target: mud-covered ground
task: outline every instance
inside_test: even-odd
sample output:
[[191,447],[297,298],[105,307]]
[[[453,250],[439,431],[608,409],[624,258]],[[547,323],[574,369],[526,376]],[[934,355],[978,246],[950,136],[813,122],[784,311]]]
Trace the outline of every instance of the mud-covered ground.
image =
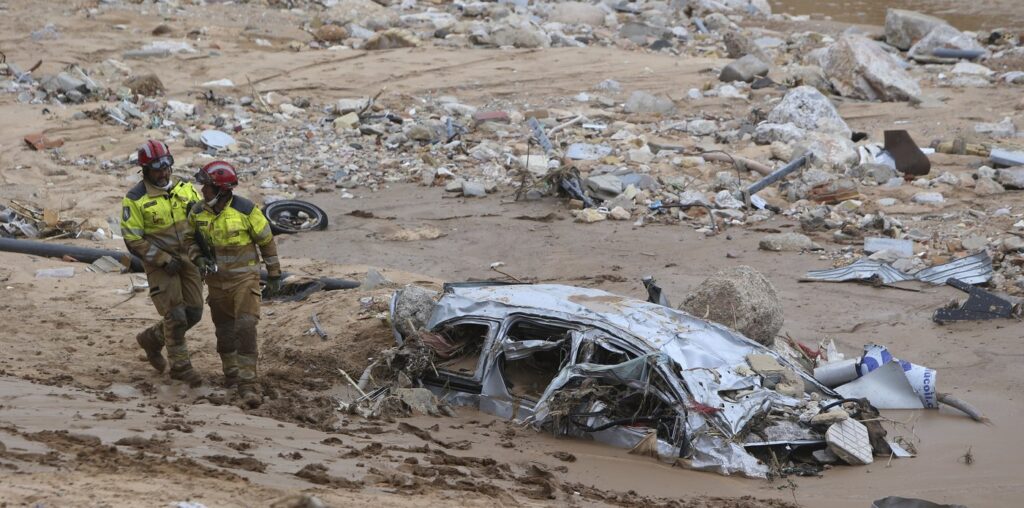
[[[144,293],[131,297],[129,275],[92,273],[65,261],[0,252],[0,503],[16,506],[150,506],[190,500],[209,506],[303,506],[302,494],[315,495],[329,505],[570,505],[759,507],[810,506],[862,507],[883,496],[898,495],[973,506],[1013,506],[1024,493],[1016,420],[1024,415],[1018,366],[1023,354],[1020,322],[1010,320],[936,326],[931,312],[960,294],[946,286],[909,292],[851,284],[808,284],[797,282],[807,269],[827,268],[845,247],[826,232],[810,234],[828,253],[764,252],[756,247],[763,234],[800,230],[799,222],[785,216],[707,236],[678,221],[575,223],[563,197],[516,202],[514,189],[503,187],[481,199],[454,198],[442,188],[381,179],[378,186],[298,194],[329,212],[329,230],[279,238],[286,271],[361,280],[372,266],[392,283],[375,289],[317,293],[304,302],[266,304],[260,324],[261,372],[266,404],[256,411],[241,411],[220,388],[212,324],[207,316],[189,335],[195,365],[211,382],[193,391],[149,370],[133,336],[157,318]],[[643,298],[640,276],[655,275],[674,304],[716,269],[749,264],[773,281],[785,309],[784,333],[811,345],[831,337],[847,355],[872,342],[885,344],[900,357],[938,370],[938,385],[980,407],[994,423],[982,426],[953,411],[885,411],[889,433],[915,445],[919,457],[828,469],[822,477],[759,481],[694,472],[592,443],[559,439],[464,408],[456,416],[368,420],[336,411],[337,402],[355,396],[338,369],[356,376],[394,340],[381,314],[392,290],[404,284],[505,277],[488,268],[497,261],[503,271],[521,279],[583,285]],[[572,109],[571,97],[606,79],[676,98],[715,79],[707,70],[726,62],[717,58],[688,58],[612,45],[538,50],[454,49],[431,46],[381,51],[293,51],[287,41],[310,39],[299,27],[310,16],[251,4],[192,6],[166,12],[147,4],[97,9],[97,2],[7,2],[0,11],[0,48],[11,62],[42,62],[37,74],[57,71],[72,63],[96,64],[151,41],[157,25],[169,25],[178,38],[203,27],[203,36],[188,38],[205,52],[163,60],[130,61],[135,73],[157,72],[172,98],[200,103],[205,81],[229,78],[239,85],[251,78],[258,94],[275,91],[310,97],[318,108],[344,97],[373,96],[386,83],[389,104],[413,108],[418,97],[455,93],[461,101],[500,107],[508,102]],[[73,116],[96,105],[23,104],[12,94],[0,94],[0,200],[30,201],[84,220],[114,215],[135,171],[126,164],[101,168],[97,160],[121,160],[156,130],[133,129]],[[925,79],[926,100],[918,105],[869,103],[833,98],[850,127],[880,139],[882,130],[898,125],[910,130],[921,143],[969,132],[973,124],[1014,115],[1020,88],[937,88]],[[916,228],[962,232],[994,239],[1019,219],[1024,197],[1019,191],[984,197],[967,188],[942,188],[947,201],[939,207],[910,204],[915,187],[861,189],[866,212],[877,211],[876,199],[890,196],[904,202],[885,211]],[[933,170],[970,179],[981,157],[940,154],[932,157]],[[66,141],[59,154],[29,150],[21,138],[38,130]],[[749,102],[712,99],[700,105],[702,115],[746,115]],[[172,144],[180,168],[188,174],[205,160],[200,147]],[[73,279],[34,278],[37,269],[76,266]],[[240,193],[258,198],[277,192],[260,188],[262,177],[244,179]],[[34,40],[28,34],[54,22],[61,38]],[[118,250],[121,241],[82,239],[67,242]],[[742,156],[767,159],[768,147],[747,147]],[[309,332],[314,311],[329,338]],[[778,93],[753,90],[752,102]],[[787,21],[776,28],[794,31],[803,25]],[[997,208],[1010,208],[1011,216],[993,217]],[[714,167],[694,175],[713,179]],[[252,93],[244,85],[224,93]]]

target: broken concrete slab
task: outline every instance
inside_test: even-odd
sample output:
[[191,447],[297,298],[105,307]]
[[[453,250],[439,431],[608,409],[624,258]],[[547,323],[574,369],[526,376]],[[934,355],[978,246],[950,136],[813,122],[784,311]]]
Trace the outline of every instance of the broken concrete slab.
[[887,43],[901,50],[908,50],[914,44],[927,35],[931,30],[940,25],[948,24],[945,20],[932,16],[913,11],[887,8],[885,22],[885,39]]
[[865,100],[890,101],[908,101],[921,95],[921,89],[916,80],[905,71],[897,57],[887,52],[876,42],[862,36],[846,34],[829,48],[825,70],[833,86],[842,96]]

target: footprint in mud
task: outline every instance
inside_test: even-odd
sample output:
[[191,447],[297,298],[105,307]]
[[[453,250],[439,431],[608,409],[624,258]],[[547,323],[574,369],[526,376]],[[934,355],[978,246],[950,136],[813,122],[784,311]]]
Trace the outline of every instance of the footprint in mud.
[[231,457],[223,455],[214,455],[202,457],[206,460],[221,467],[230,468],[262,473],[266,470],[267,464],[251,457]]

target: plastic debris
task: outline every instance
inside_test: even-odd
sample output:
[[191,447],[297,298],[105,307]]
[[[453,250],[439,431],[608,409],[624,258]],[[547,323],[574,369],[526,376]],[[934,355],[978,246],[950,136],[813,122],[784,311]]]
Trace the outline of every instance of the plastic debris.
[[217,130],[205,130],[201,133],[200,138],[201,142],[208,147],[215,150],[223,150],[236,143],[235,139],[228,134]]

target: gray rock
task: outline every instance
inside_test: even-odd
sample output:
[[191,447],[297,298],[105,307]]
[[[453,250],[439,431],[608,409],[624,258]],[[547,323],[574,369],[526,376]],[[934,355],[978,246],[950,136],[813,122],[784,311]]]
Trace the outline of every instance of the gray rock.
[[1024,238],[1019,237],[1015,236],[1010,236],[1003,239],[1001,243],[1001,251],[1008,253],[1013,252],[1024,251]]
[[403,29],[392,28],[377,33],[372,37],[366,41],[362,48],[366,50],[381,50],[403,48],[418,47],[422,42],[410,31]]
[[986,196],[1004,193],[1005,191],[1004,187],[999,183],[988,177],[979,177],[975,183],[975,187],[974,190],[976,195]]
[[634,91],[630,96],[627,101],[624,108],[626,113],[646,113],[669,114],[675,111],[675,106],[673,102],[666,98],[658,97],[643,91]]
[[589,3],[569,1],[554,4],[548,14],[548,19],[552,21],[568,24],[584,24],[592,26],[601,26],[604,24],[606,12],[598,6]]
[[859,157],[856,147],[850,139],[825,133],[809,131],[801,141],[793,145],[793,155],[798,156],[807,152],[811,153],[813,164],[843,171],[853,165],[858,163]]
[[466,197],[483,197],[486,195],[486,191],[485,187],[482,183],[476,182],[465,181],[462,185],[462,195]]
[[783,309],[775,288],[762,274],[747,266],[740,266],[717,272],[698,285],[696,290],[688,296],[679,308],[697,317],[708,319],[731,328],[764,345],[772,342],[784,323]]
[[619,31],[619,36],[641,45],[646,44],[648,39],[660,37],[665,30],[659,27],[655,27],[644,23],[634,22],[626,22],[621,27]]
[[925,36],[937,26],[948,24],[942,19],[913,11],[897,9],[887,9],[885,24],[885,38],[887,43],[901,50],[906,50]]
[[768,0],[717,0],[717,2],[739,14],[754,16],[765,17],[772,15],[772,10]]
[[367,106],[369,99],[367,98],[360,98],[356,99],[350,98],[344,98],[338,100],[335,105],[335,113],[340,116],[352,112],[358,112],[362,110]]
[[939,204],[945,201],[944,197],[941,193],[937,192],[921,192],[916,194],[912,197],[912,201],[919,204]]
[[731,28],[736,28],[736,25],[723,14],[718,12],[705,16],[704,20],[705,26],[710,30],[716,32],[720,32],[724,29]]
[[623,189],[622,181],[617,176],[610,174],[604,174],[587,177],[584,183],[585,187],[589,190],[596,196],[601,199],[612,199],[622,193]]
[[412,140],[424,142],[429,142],[434,141],[437,133],[429,127],[421,124],[413,124],[407,129],[405,133],[408,138]]
[[489,36],[489,44],[500,47],[511,46],[518,48],[546,48],[550,46],[551,42],[550,37],[541,29],[526,22],[514,25],[512,24],[503,24],[493,29]]
[[897,58],[883,49],[878,43],[861,36],[853,35],[844,35],[837,42],[830,46],[825,71],[834,87],[842,96],[865,100],[892,101],[909,101],[922,93],[917,81],[906,72]]
[[973,37],[963,33],[949,25],[944,24],[935,27],[923,38],[911,47],[908,53],[909,57],[917,61],[926,62],[953,63],[957,59],[944,59],[933,56],[933,51],[940,48],[983,51],[983,56],[988,56],[989,52]]
[[823,93],[832,93],[832,86],[825,73],[821,67],[814,65],[791,65],[784,67],[781,71],[781,82],[791,87],[805,86],[810,86],[818,90]]
[[776,107],[768,114],[767,122],[779,124],[791,123],[797,127],[811,131],[835,134],[846,138],[850,137],[852,131],[836,110],[831,101],[815,88],[808,86],[800,86],[789,91]]
[[862,177],[879,185],[883,185],[891,179],[898,176],[893,168],[883,164],[878,164],[871,163],[862,165],[863,167]]
[[693,190],[685,190],[679,197],[679,203],[684,206],[701,205],[711,207],[710,202],[707,198],[704,193]]
[[805,235],[798,233],[776,233],[774,234],[769,234],[762,238],[759,243],[759,248],[763,250],[778,252],[783,251],[796,251],[821,250],[822,248]]
[[988,244],[987,240],[984,236],[976,235],[971,235],[961,240],[963,248],[969,251],[978,251],[986,248]]
[[397,330],[402,336],[407,338],[417,331],[424,328],[431,317],[438,293],[416,285],[408,285],[397,292],[394,316],[394,323]]
[[1024,166],[1015,166],[1017,167],[1004,168],[997,171],[997,181],[1006,188],[1024,190]]
[[713,134],[718,130],[718,126],[714,121],[702,119],[696,119],[688,121],[686,129],[689,134],[696,136],[705,136]]
[[756,144],[763,145],[779,142],[788,144],[796,142],[801,139],[806,135],[806,131],[798,127],[792,123],[774,123],[766,122],[756,126],[754,133],[752,138]]
[[770,70],[768,65],[755,56],[751,55],[746,55],[724,67],[719,76],[719,79],[724,82],[742,81],[743,82],[751,82],[759,76],[766,76]]
[[770,62],[770,60],[759,47],[748,36],[741,31],[735,30],[725,31],[722,37],[729,57],[734,59],[738,59],[748,55],[754,56],[763,62]]
[[597,160],[610,154],[612,150],[611,146],[605,145],[583,143],[572,143],[566,151],[566,156],[571,159],[576,160]]
[[997,123],[980,123],[975,125],[974,128],[975,132],[988,135],[995,138],[1006,138],[1013,137],[1016,132],[1016,128],[1011,118],[1009,117],[1004,117],[1004,119]]

